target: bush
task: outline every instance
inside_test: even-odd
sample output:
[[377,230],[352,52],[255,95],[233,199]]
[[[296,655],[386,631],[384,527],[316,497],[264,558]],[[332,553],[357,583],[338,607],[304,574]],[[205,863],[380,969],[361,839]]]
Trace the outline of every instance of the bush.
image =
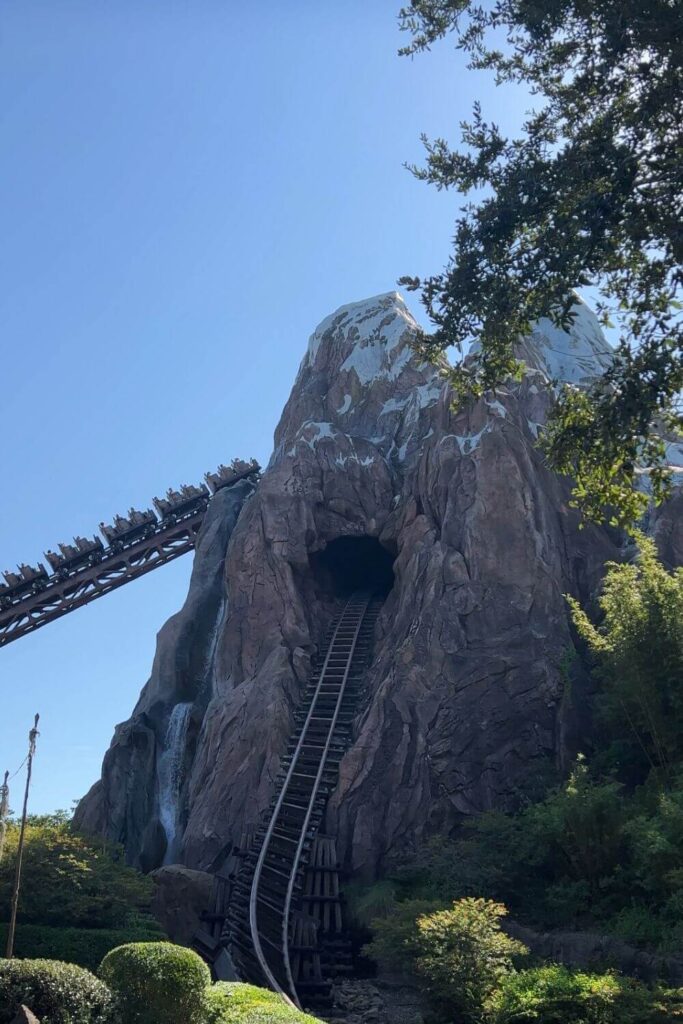
[[43,1024],[104,1024],[111,1021],[112,998],[108,987],[88,971],[74,965],[55,961],[37,960],[0,960],[0,1024],[6,1024],[11,1021],[22,1004],[28,1006]]
[[[30,816],[25,836],[20,912],[22,922],[40,925],[117,929],[127,928],[133,915],[145,914],[150,922],[149,909],[154,889],[153,880],[125,864],[122,847],[104,842],[101,837],[87,836],[76,833],[63,811],[52,815]],[[0,868],[0,920],[8,921],[20,825],[15,820],[8,823],[3,859]]]
[[363,953],[369,957],[386,970],[392,972],[415,972],[415,959],[418,954],[418,920],[421,916],[443,908],[443,902],[421,900],[408,900],[395,904],[395,909],[389,916],[376,918],[371,921],[373,936],[372,941],[363,948]]
[[489,1000],[489,1019],[492,1024],[654,1024],[673,1020],[660,1000],[639,983],[613,974],[597,975],[571,971],[563,966],[552,965],[509,974],[501,980],[500,986]]
[[[683,760],[683,567],[669,573],[658,558],[655,541],[638,533],[639,556],[635,564],[608,563],[600,600],[601,624],[596,627],[574,599],[568,597],[575,626],[596,660],[597,674],[601,683],[600,708],[606,725],[619,740],[631,767],[640,766],[641,782],[652,766],[665,779],[671,779],[671,769]],[[624,746],[624,739],[630,741],[630,746]]]
[[239,983],[218,983],[207,992],[207,1024],[318,1024],[317,1019],[291,1008],[274,992],[251,985]]
[[348,914],[352,922],[357,926],[364,928],[370,927],[373,921],[385,918],[395,912],[397,899],[396,886],[390,880],[383,880],[369,885],[359,882],[351,882],[346,886],[344,891]]
[[496,987],[513,968],[513,958],[528,954],[528,950],[522,943],[507,936],[501,930],[500,920],[507,912],[504,906],[484,899],[465,898],[453,904],[452,909],[439,911],[419,918],[417,923],[418,933],[418,947],[417,970],[426,978],[428,994],[437,1008],[443,1008],[451,1018],[455,1014],[462,1022],[476,1022],[482,1019],[485,1004]]
[[[31,924],[18,924],[14,948],[16,957],[30,959],[48,959],[68,962],[97,972],[100,964],[108,952],[124,943],[163,940],[165,936],[161,929],[145,924],[135,928],[131,927],[125,929],[61,928]],[[0,950],[5,948],[8,925],[0,923]]]
[[126,1024],[203,1024],[206,990],[210,983],[210,970],[193,950],[166,942],[134,943],[121,946],[108,953],[101,965],[100,974],[116,997],[122,1021]]

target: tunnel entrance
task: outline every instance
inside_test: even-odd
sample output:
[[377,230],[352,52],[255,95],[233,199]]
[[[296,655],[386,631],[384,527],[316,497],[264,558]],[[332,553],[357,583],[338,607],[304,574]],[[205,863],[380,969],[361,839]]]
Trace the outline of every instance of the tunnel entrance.
[[310,556],[310,565],[319,587],[326,594],[335,598],[347,598],[353,591],[361,589],[373,591],[377,596],[386,597],[394,583],[393,563],[395,556],[375,538],[367,536],[356,537],[344,536],[332,540],[325,549]]

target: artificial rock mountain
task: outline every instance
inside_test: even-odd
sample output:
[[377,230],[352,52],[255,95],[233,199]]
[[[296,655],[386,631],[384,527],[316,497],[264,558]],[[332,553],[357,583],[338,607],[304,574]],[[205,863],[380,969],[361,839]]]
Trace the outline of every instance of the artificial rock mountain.
[[[576,752],[583,731],[580,670],[570,690],[565,679],[573,643],[565,592],[589,603],[597,592],[605,560],[620,558],[619,535],[592,525],[578,530],[578,516],[567,507],[569,485],[546,469],[534,441],[552,400],[551,377],[585,383],[605,366],[611,354],[593,314],[582,303],[569,335],[543,322],[522,348],[527,369],[522,379],[456,414],[437,371],[413,354],[415,323],[399,294],[391,293],[338,309],[314,331],[276,432],[274,453],[257,489],[245,481],[213,498],[199,537],[187,602],[160,632],[152,672],[130,720],[117,728],[99,781],[77,807],[77,824],[123,842],[129,860],[146,870],[173,861],[210,872],[231,863],[234,846],[243,849],[271,799],[279,762],[293,728],[293,714],[320,643],[345,589],[393,563],[393,581],[379,618],[374,652],[350,747],[341,764],[339,783],[329,802],[326,829],[336,836],[344,865],[367,878],[379,873],[388,855],[413,846],[431,833],[453,830],[464,816],[492,807],[507,808],[544,768],[564,765]],[[653,521],[673,561],[682,555],[678,498]],[[355,546],[338,538],[366,538]]]

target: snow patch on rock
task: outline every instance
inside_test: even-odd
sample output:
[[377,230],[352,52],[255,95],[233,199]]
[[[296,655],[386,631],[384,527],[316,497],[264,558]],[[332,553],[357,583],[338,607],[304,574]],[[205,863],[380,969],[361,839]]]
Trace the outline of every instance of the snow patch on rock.
[[486,424],[480,431],[474,434],[460,435],[454,435],[462,455],[469,455],[477,449],[482,438],[486,434],[490,432],[491,428],[490,424]]
[[[574,320],[569,330],[565,331],[558,327],[548,318],[540,318],[529,336],[521,339],[516,347],[518,358],[526,364],[526,373],[531,374],[541,371],[548,380],[585,386],[605,372],[613,362],[614,350],[605,338],[596,315],[577,294],[573,308]],[[476,342],[470,347],[470,353],[476,354],[480,345]]]
[[666,442],[666,463],[673,469],[683,469],[683,442]]
[[[341,364],[340,371],[355,372],[361,384],[366,385],[379,378],[384,377],[390,380],[396,379],[409,361],[412,355],[412,350],[407,346],[400,351],[395,358],[391,359],[387,357],[394,346],[385,345],[383,335],[363,339],[357,343],[345,361]],[[406,332],[404,326],[402,333]]]
[[487,399],[486,404],[488,408],[492,410],[493,414],[506,419],[507,411],[504,405],[498,400],[488,401]]
[[310,337],[305,359],[310,365],[314,363],[324,336],[331,331],[340,331],[347,335],[354,327],[361,339],[382,339],[385,350],[389,353],[399,345],[406,329],[414,330],[417,326],[402,297],[398,292],[387,292],[357,302],[344,305],[322,320]]
[[573,308],[574,320],[569,331],[564,331],[547,318],[541,318],[530,337],[523,342],[523,356],[527,363],[543,371],[549,379],[580,385],[584,385],[603,374],[609,367],[613,359],[613,350],[605,338],[596,316],[583,300],[578,298]]

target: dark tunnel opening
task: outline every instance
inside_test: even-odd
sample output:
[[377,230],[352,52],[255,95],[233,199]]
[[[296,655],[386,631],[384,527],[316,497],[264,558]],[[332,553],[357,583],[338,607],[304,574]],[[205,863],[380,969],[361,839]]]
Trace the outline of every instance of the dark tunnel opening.
[[332,540],[325,549],[310,556],[311,568],[322,591],[335,598],[345,598],[357,590],[368,590],[380,597],[386,597],[394,583],[393,565],[395,556],[375,538],[367,536],[356,537],[344,536]]

